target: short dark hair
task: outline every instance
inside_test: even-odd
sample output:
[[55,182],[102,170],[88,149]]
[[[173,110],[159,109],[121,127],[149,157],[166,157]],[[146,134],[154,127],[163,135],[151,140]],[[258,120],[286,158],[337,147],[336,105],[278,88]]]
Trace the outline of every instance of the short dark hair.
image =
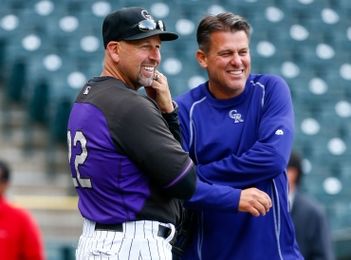
[[296,151],[293,151],[291,154],[288,164],[288,169],[289,167],[294,168],[297,170],[296,185],[298,186],[300,185],[303,173],[302,163],[302,159],[301,158]]
[[9,182],[10,178],[10,170],[8,166],[4,161],[0,161],[0,182],[4,183]]
[[239,15],[228,12],[224,12],[216,15],[210,15],[206,16],[201,20],[197,29],[197,42],[201,50],[208,53],[210,46],[210,37],[212,33],[221,31],[225,32],[229,32],[244,31],[249,39],[251,32],[251,27],[249,23],[244,18]]

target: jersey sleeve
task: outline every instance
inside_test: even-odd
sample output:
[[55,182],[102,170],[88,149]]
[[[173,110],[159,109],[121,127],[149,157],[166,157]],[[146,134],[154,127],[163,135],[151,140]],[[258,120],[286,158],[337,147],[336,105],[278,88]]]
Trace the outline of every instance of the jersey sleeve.
[[168,125],[168,127],[175,139],[180,143],[181,143],[181,134],[178,116],[178,106],[176,102],[174,101],[173,100],[174,111],[173,111],[170,113],[162,113],[163,118],[165,119]]
[[290,92],[288,86],[284,80],[276,76],[270,84],[273,84],[265,95],[265,102],[262,109],[262,116],[260,120],[258,131],[258,139],[249,150],[239,156],[232,154],[220,160],[204,164],[199,164],[197,170],[198,175],[211,183],[226,184],[236,188],[244,188],[275,177],[284,171],[288,161],[292,147],[294,132],[294,114]]

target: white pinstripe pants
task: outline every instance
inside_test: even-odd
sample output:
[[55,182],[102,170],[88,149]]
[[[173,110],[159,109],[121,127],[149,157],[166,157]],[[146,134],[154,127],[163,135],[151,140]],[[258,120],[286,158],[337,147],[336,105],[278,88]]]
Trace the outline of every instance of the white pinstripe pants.
[[[156,221],[149,221],[143,220],[123,223],[123,232],[95,230],[95,224],[96,223],[83,218],[83,231],[79,239],[76,255],[77,260],[129,260],[172,260],[171,244],[169,243],[173,238],[175,234],[175,228],[173,224],[167,224]],[[159,225],[165,226],[171,229],[171,234],[166,238],[158,236]]]

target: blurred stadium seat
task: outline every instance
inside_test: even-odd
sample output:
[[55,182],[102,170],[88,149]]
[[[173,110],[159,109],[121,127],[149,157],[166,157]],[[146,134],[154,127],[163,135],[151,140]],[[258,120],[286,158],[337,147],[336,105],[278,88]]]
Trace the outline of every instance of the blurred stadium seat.
[[51,115],[50,130],[50,135],[52,139],[53,143],[65,144],[67,141],[67,132],[66,132],[69,114],[71,109],[72,103],[72,98],[63,96],[63,97],[59,98],[55,104],[54,104]]
[[48,123],[48,118],[49,120],[48,114],[49,114],[47,109],[42,109],[49,107],[49,85],[46,79],[39,79],[33,87],[31,95],[31,97],[29,97],[28,108],[29,117],[32,123],[38,123],[43,125],[47,125]]
[[12,102],[19,103],[23,102],[25,93],[25,90],[27,86],[28,66],[28,61],[23,59],[16,59],[9,70],[9,74],[5,84],[6,89],[5,90],[5,97],[10,103]]
[[[114,1],[110,0],[68,0],[60,1],[38,0],[3,0],[0,12],[0,76],[5,86],[7,102],[23,102],[32,121],[47,124],[51,137],[55,142],[64,143],[66,123],[70,107],[76,94],[87,79],[100,74],[102,62],[101,23],[104,15],[114,9],[124,6],[144,6],[150,9],[155,19],[165,19],[168,29],[179,33],[180,40],[170,43],[165,43],[163,47],[163,61],[160,68],[167,76],[173,95],[178,95],[190,88],[206,80],[206,74],[198,65],[194,57],[197,46],[195,36],[197,24],[206,13],[214,13],[225,10],[236,12],[247,18],[253,27],[253,32],[251,41],[252,71],[256,73],[272,73],[282,75],[286,80],[291,88],[296,118],[295,149],[301,152],[311,164],[311,171],[304,180],[306,191],[316,196],[328,209],[334,233],[338,234],[343,230],[351,229],[350,181],[351,177],[351,119],[351,2],[347,0],[271,0],[267,1],[253,0],[234,1],[220,0],[159,1],[151,3],[139,0]],[[48,245],[49,259],[61,259],[71,249],[58,249]],[[343,232],[342,245],[336,247],[340,252],[340,256],[351,252],[344,247],[345,236]],[[344,187],[336,193],[338,185],[338,180]],[[346,236],[351,242],[351,230]]]

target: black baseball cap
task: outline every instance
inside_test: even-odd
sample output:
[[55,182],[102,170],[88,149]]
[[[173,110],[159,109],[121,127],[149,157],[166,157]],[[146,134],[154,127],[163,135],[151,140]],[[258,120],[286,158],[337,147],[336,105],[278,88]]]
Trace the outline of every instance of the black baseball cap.
[[170,32],[166,32],[165,24],[160,20],[155,21],[146,9],[139,7],[129,7],[127,8],[123,8],[113,12],[106,16],[103,22],[102,31],[103,35],[104,47],[106,48],[107,44],[111,41],[128,40],[137,40],[145,38],[156,35],[160,36],[161,41],[170,41],[175,40],[179,37],[176,33]]

